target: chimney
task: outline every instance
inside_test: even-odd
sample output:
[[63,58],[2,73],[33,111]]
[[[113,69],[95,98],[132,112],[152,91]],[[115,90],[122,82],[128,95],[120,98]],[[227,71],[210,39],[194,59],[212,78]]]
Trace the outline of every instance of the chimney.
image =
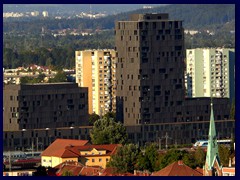
[[179,160],[178,163],[178,165],[183,165],[183,161],[181,160]]

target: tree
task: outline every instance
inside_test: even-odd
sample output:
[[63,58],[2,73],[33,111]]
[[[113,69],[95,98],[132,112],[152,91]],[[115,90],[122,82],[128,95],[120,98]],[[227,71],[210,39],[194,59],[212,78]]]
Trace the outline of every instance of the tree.
[[136,162],[139,154],[140,152],[140,150],[137,145],[131,144],[127,144],[123,146],[118,148],[116,154],[111,157],[110,161],[107,165],[107,167],[111,167],[116,168],[116,172],[119,173],[124,173],[128,172],[133,173],[136,166]]
[[25,77],[21,77],[20,80],[20,84],[24,84],[29,83],[31,82],[31,78],[26,76]]
[[182,160],[184,156],[187,152],[186,151],[182,151],[174,149],[171,149],[173,150],[169,150],[166,154],[160,156],[157,161],[158,167],[159,169],[158,170],[163,168],[176,161],[181,160]]
[[157,169],[156,164],[158,156],[157,148],[156,144],[152,143],[153,144],[148,145],[144,151],[139,154],[137,161],[137,168],[140,170],[147,170],[151,172],[152,172]]
[[98,114],[94,113],[93,113],[89,115],[89,125],[93,125],[99,118],[100,120],[100,116]]
[[205,163],[206,158],[206,154],[202,148],[200,147],[198,147],[195,152],[184,153],[183,158],[183,160],[184,164],[185,164],[193,169],[195,169],[197,167],[203,167],[203,166]]
[[94,144],[125,144],[127,140],[127,135],[126,130],[122,123],[118,122],[116,122],[111,118],[106,118],[104,117],[103,119],[99,119],[94,123],[93,128],[90,132],[91,142]]
[[196,166],[201,167],[203,167],[204,163],[205,165],[206,156],[206,152],[204,152],[204,150],[200,147],[198,147],[195,152],[194,157],[196,162]]
[[41,73],[40,73],[37,78],[38,78],[39,82],[44,82],[44,80],[46,76],[45,74]]
[[109,118],[113,118],[115,122],[116,120],[116,113],[114,112],[107,112],[103,117]]
[[220,161],[223,166],[228,166],[229,162],[229,160],[231,153],[229,147],[224,145],[219,145],[218,149],[219,153]]
[[65,72],[63,71],[58,71],[55,77],[51,79],[49,79],[49,83],[64,82],[68,81],[67,80],[67,77]]
[[192,152],[184,154],[183,159],[184,164],[185,164],[193,169],[194,169],[198,166],[196,164],[195,153]]
[[40,166],[37,167],[36,172],[34,172],[34,176],[47,176],[47,172],[46,167],[40,165]]

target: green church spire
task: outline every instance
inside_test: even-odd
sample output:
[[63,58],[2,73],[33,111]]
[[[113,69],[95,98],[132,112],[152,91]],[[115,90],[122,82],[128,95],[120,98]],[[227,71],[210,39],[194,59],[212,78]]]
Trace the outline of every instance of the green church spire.
[[214,163],[216,160],[218,163],[221,167],[220,162],[218,150],[217,138],[216,133],[214,118],[213,107],[212,101],[211,103],[211,108],[210,123],[209,128],[208,141],[207,154],[206,158],[205,169],[206,167],[208,171],[209,170],[213,169]]

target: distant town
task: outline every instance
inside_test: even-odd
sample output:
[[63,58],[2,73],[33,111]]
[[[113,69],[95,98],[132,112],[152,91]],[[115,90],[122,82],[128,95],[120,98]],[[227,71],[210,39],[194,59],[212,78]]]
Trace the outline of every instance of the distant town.
[[[49,17],[49,11],[9,12],[3,12],[4,23],[3,85],[3,176],[235,176],[235,49],[233,39],[235,31],[231,14],[221,20],[225,29],[217,31],[215,25],[204,29],[195,29],[188,25],[188,29],[184,28],[183,19],[174,19],[169,13],[153,12],[160,8],[147,5],[142,8],[145,13],[139,13],[138,10],[129,13],[127,18],[114,20],[114,31],[104,18],[111,16],[106,13],[91,13],[91,5],[89,13],[82,12],[74,15],[69,18],[59,16]],[[219,33],[225,36],[218,44],[209,38],[219,37]],[[185,7],[174,5],[168,5],[169,10]],[[232,10],[233,6],[225,6],[225,11]],[[209,17],[210,21],[218,22],[217,18]],[[41,23],[39,27],[27,22]],[[193,9],[198,7],[192,4]],[[70,22],[68,29],[66,23]]]

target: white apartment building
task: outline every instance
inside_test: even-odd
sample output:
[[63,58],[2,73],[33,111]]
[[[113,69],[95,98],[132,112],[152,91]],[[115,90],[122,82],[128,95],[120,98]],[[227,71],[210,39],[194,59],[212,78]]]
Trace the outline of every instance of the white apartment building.
[[225,97],[231,99],[235,97],[235,76],[234,78],[235,70],[235,49],[210,48],[206,48],[202,49],[199,48],[195,49],[186,49],[186,72],[185,77],[186,77],[185,81],[186,91],[188,97]]
[[103,115],[110,111],[115,111],[116,107],[116,93],[115,95],[116,87],[115,68],[116,54],[115,50],[107,50],[93,50],[77,51],[75,52],[76,72],[76,83],[78,83],[79,87],[88,87],[88,92],[89,114],[95,113],[99,115]]

